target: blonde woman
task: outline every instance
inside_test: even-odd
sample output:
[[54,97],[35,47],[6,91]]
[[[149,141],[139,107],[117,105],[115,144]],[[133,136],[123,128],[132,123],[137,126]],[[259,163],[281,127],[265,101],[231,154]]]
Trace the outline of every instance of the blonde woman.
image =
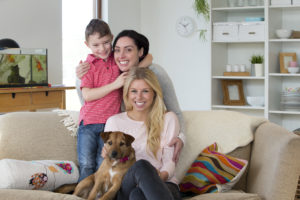
[[134,67],[130,71],[125,83],[123,90],[123,100],[127,111],[113,116],[108,119],[106,124],[105,131],[122,131],[134,137],[133,148],[135,149],[137,162],[129,169],[122,182],[121,188],[118,194],[118,199],[133,199],[140,200],[145,199],[150,200],[165,199],[163,200],[174,199],[181,199],[177,185],[177,181],[174,176],[175,167],[175,163],[172,159],[174,151],[174,147],[168,145],[173,138],[178,136],[180,127],[175,113],[171,112],[167,112],[164,104],[162,91],[158,81],[154,73],[147,68],[138,68]]

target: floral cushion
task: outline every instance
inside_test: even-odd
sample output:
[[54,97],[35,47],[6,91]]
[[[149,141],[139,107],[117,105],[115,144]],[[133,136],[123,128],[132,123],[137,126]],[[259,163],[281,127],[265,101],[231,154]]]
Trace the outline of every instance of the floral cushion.
[[9,159],[2,159],[0,162],[0,172],[1,176],[0,183],[0,189],[18,189],[41,190],[53,190],[58,187],[64,184],[68,184],[75,183],[78,181],[79,174],[77,166],[71,161],[64,161],[44,160],[28,161]]

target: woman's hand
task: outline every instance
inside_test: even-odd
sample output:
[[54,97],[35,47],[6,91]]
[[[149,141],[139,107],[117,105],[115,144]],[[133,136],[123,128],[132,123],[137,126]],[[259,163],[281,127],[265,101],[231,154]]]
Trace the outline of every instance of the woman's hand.
[[105,145],[104,145],[101,152],[101,155],[104,159],[107,155],[107,151]]
[[148,67],[152,64],[153,58],[152,54],[147,54],[144,59],[139,62],[138,67],[143,67],[141,68]]
[[181,139],[177,137],[174,137],[169,144],[170,148],[172,146],[174,146],[174,151],[172,160],[176,163],[178,162],[181,150],[183,146],[183,143]]
[[87,73],[90,67],[89,63],[80,61],[79,65],[76,67],[76,76],[80,79]]
[[167,181],[168,177],[168,172],[164,171],[160,172],[161,171],[157,170],[158,174],[161,179],[161,180],[166,181]]

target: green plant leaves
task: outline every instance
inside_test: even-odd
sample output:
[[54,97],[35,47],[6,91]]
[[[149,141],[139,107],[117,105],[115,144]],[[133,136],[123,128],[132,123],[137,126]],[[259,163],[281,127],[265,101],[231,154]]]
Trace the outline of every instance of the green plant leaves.
[[208,22],[210,18],[209,7],[209,5],[207,1],[205,0],[195,0],[194,3],[194,8],[197,14],[199,15],[203,15],[204,18],[206,22]]

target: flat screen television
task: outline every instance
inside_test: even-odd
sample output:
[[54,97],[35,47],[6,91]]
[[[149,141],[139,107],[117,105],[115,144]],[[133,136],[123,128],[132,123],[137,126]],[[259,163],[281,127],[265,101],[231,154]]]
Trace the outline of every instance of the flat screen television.
[[44,86],[48,86],[48,78],[47,55],[47,49],[34,49],[17,48],[13,49],[6,49],[0,50],[0,88],[11,87],[23,87]]

